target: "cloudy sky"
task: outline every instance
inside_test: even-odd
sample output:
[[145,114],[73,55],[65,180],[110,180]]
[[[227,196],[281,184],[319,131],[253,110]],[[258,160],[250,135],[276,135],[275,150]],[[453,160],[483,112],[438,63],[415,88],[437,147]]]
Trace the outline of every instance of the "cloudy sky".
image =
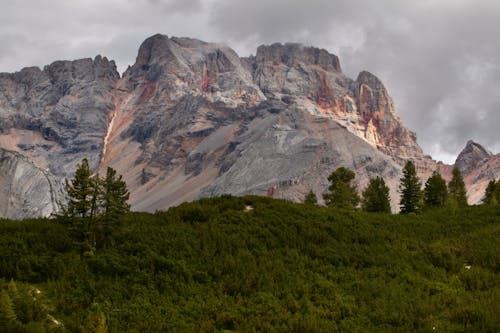
[[120,71],[133,64],[140,43],[152,34],[161,33],[171,36],[187,36],[215,42],[225,42],[243,56],[253,54],[259,44],[275,42],[298,42],[324,48],[339,56],[345,73],[354,78],[360,70],[367,70],[380,77],[395,100],[397,110],[406,126],[417,133],[418,141],[425,151],[436,159],[452,162],[468,140],[473,139],[495,153],[500,151],[500,1],[496,0],[109,0],[1,0],[0,25],[0,72],[13,72],[30,65],[42,66],[56,60],[89,57],[101,54],[116,61]]

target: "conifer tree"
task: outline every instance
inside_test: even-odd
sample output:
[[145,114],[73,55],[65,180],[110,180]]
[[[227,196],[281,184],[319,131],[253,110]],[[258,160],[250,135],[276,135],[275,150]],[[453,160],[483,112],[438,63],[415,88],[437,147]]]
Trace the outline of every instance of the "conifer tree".
[[14,308],[12,300],[7,291],[8,290],[1,290],[0,293],[0,332],[9,332],[13,328],[17,321],[17,317]]
[[92,199],[93,190],[93,186],[91,178],[91,173],[89,167],[88,161],[85,157],[79,165],[77,165],[75,176],[69,183],[66,179],[66,188],[70,199],[68,204],[67,213],[69,216],[86,218],[90,214],[93,198]]
[[490,180],[487,187],[485,191],[485,196],[483,199],[483,203],[490,205],[495,205],[499,203],[500,201],[500,181],[496,182],[495,180]]
[[453,175],[451,180],[448,185],[449,198],[455,202],[459,207],[467,206],[467,202],[465,185],[460,171],[458,168],[454,168],[452,173]]
[[112,168],[108,166],[107,170],[106,177],[103,181],[103,207],[102,228],[104,238],[109,239],[112,232],[115,228],[120,216],[124,214],[130,210],[130,205],[127,203],[130,195],[126,184],[121,175],[117,175],[116,171]]
[[76,170],[75,177],[71,182],[67,181],[67,189],[70,199],[66,212],[67,216],[80,218],[73,222],[87,248],[87,253],[93,253],[98,239],[108,238],[116,223],[120,215],[129,211],[130,206],[127,202],[129,198],[129,193],[126,184],[121,175],[117,175],[114,169],[108,167],[105,179],[101,179],[98,174],[92,175],[89,168],[87,159],[83,159],[81,163]]
[[304,201],[305,204],[316,205],[317,203],[317,198],[315,193],[311,190],[306,194]]
[[441,207],[445,205],[447,198],[448,194],[446,182],[438,172],[434,171],[432,175],[427,181],[425,185],[424,192],[424,203],[426,207]]
[[362,210],[369,212],[380,212],[391,213],[389,190],[383,178],[377,176],[376,178],[372,178],[369,183],[367,187],[362,194]]
[[355,172],[344,167],[340,167],[331,174],[328,178],[330,185],[327,193],[324,194],[323,197],[327,205],[338,208],[346,208],[355,209],[360,200],[354,185],[350,185],[355,176]]
[[421,200],[422,194],[421,187],[421,183],[416,173],[416,169],[414,164],[412,161],[408,161],[405,165],[403,169],[403,176],[400,180],[399,190],[401,194],[400,205],[400,209],[401,213],[408,213],[417,212],[421,207]]

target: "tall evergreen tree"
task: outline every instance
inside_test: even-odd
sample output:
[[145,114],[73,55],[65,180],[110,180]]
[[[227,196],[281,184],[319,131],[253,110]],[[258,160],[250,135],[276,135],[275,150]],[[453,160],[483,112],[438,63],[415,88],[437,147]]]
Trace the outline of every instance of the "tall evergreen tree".
[[130,195],[125,181],[122,179],[122,175],[117,175],[116,170],[108,166],[107,170],[106,177],[103,181],[103,207],[102,226],[103,236],[107,239],[109,239],[112,232],[115,228],[120,216],[124,214],[130,210],[130,205],[127,203]]
[[483,199],[483,203],[490,205],[495,205],[499,203],[500,201],[500,181],[490,180],[487,187],[485,191],[485,196]]
[[383,178],[377,176],[376,178],[372,178],[369,183],[367,187],[362,194],[362,210],[370,212],[380,212],[391,213],[389,190]]
[[399,190],[401,194],[400,205],[400,209],[401,213],[406,213],[417,212],[421,207],[421,201],[422,195],[421,186],[421,182],[417,176],[416,171],[415,165],[412,161],[408,161],[405,165],[403,169],[403,176],[400,180]]
[[0,293],[0,332],[10,332],[17,322],[17,316],[14,310],[13,302],[7,291],[8,290],[1,290]]
[[459,207],[467,206],[466,190],[462,175],[458,168],[454,168],[452,173],[453,175],[451,180],[448,184],[448,188],[449,198],[455,202]]
[[121,175],[117,175],[115,170],[111,168],[107,168],[106,178],[102,179],[98,175],[92,175],[89,168],[87,159],[83,159],[81,163],[76,170],[75,177],[71,182],[67,181],[67,189],[70,199],[66,212],[69,217],[75,217],[79,218],[74,225],[82,237],[82,241],[86,243],[87,251],[93,252],[98,239],[108,238],[115,226],[119,216],[129,211],[130,206],[127,202],[129,198],[129,192],[126,184]]
[[317,198],[315,193],[311,190],[306,194],[304,201],[305,204],[316,205],[317,203]]
[[426,207],[440,207],[444,206],[447,199],[448,194],[446,182],[438,172],[434,171],[432,175],[427,181],[425,185],[424,192],[424,203]]
[[351,184],[352,181],[355,177],[355,172],[344,167],[340,167],[331,174],[328,178],[330,185],[327,192],[323,196],[326,203],[329,206],[340,208],[348,208],[355,209],[360,200],[355,186]]
[[90,215],[93,201],[93,193],[94,187],[92,183],[91,174],[89,167],[88,161],[85,157],[79,165],[77,165],[75,176],[70,182],[66,179],[66,187],[69,197],[69,201],[67,209],[67,213],[69,216],[86,218]]

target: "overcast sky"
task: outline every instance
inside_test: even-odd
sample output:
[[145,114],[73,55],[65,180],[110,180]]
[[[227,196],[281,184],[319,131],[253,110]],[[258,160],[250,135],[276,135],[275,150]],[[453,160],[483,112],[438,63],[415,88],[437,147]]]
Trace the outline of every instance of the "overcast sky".
[[243,56],[253,54],[259,44],[277,42],[298,42],[324,48],[339,56],[344,72],[354,78],[360,70],[368,70],[382,79],[395,101],[397,111],[406,127],[417,133],[418,141],[426,153],[437,159],[452,163],[468,139],[474,139],[496,154],[500,150],[500,1],[494,0],[200,0],[0,0],[0,72],[13,72],[27,66],[43,66],[57,60],[90,57],[101,54],[115,60],[121,72],[134,62],[140,42],[155,33],[198,38],[206,41],[226,43]]

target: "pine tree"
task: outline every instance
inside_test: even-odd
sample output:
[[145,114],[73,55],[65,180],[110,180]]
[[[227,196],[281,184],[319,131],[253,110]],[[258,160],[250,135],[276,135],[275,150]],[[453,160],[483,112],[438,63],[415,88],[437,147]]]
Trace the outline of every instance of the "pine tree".
[[391,212],[389,192],[389,188],[386,186],[384,179],[380,177],[376,177],[371,179],[367,187],[362,194],[362,210],[369,212],[382,212],[389,213]]
[[447,198],[448,194],[446,182],[436,170],[432,175],[427,181],[425,185],[424,192],[424,203],[426,207],[441,207],[445,205]]
[[485,196],[483,199],[483,203],[490,205],[495,205],[499,203],[500,201],[500,181],[496,182],[495,180],[490,180],[487,187],[485,191]]
[[415,164],[411,161],[408,161],[405,165],[403,169],[403,176],[400,180],[399,190],[401,194],[400,205],[400,209],[401,213],[408,213],[417,212],[421,207],[421,200],[422,194],[421,187],[421,183],[419,179],[416,174]]
[[305,204],[314,205],[318,204],[317,203],[317,198],[315,193],[311,190],[306,194],[304,201]]
[[112,168],[108,166],[106,176],[102,183],[103,187],[103,215],[101,221],[102,232],[105,239],[110,240],[110,237],[118,222],[120,216],[124,214],[130,210],[130,205],[127,203],[130,195],[125,182],[120,174],[118,177],[116,171]]
[[89,167],[88,160],[84,158],[81,164],[77,165],[77,169],[75,173],[75,177],[69,183],[66,179],[66,188],[70,199],[67,208],[67,213],[69,216],[86,218],[90,213],[92,205],[93,183],[92,185],[91,174]]
[[355,186],[351,185],[352,180],[355,178],[355,172],[344,167],[340,167],[331,174],[328,178],[330,185],[328,189],[329,192],[325,193],[323,197],[327,205],[338,208],[346,208],[355,209],[360,200]]
[[452,173],[453,175],[451,180],[448,185],[449,198],[455,202],[459,207],[467,206],[467,202],[465,185],[460,171],[458,168],[454,168]]
[[1,290],[0,293],[0,332],[9,332],[13,326],[17,323],[17,316],[15,312],[12,300],[7,291],[8,290]]
[[104,196],[103,201],[104,213],[104,217],[108,220],[115,220],[121,215],[122,215],[130,210],[130,206],[127,202],[130,195],[126,184],[123,180],[121,175],[117,176],[116,171],[112,168],[108,166],[106,177],[103,183],[103,190]]

